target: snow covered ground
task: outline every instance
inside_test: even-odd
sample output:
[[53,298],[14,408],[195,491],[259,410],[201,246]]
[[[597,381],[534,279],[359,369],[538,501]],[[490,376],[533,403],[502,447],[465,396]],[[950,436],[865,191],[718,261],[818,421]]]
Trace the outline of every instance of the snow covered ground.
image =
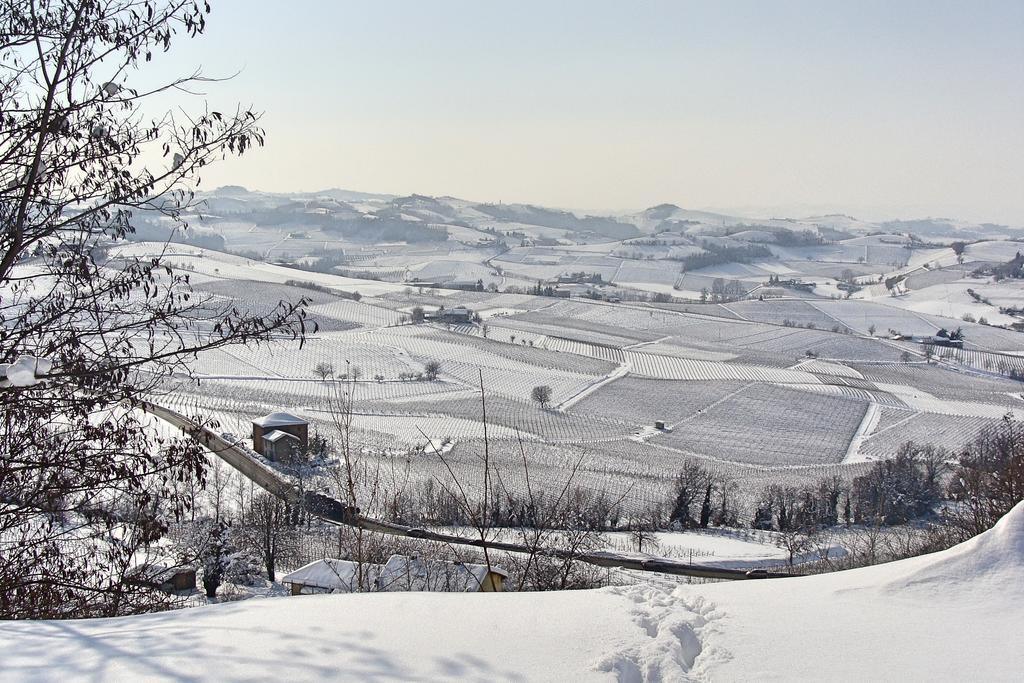
[[1018,680],[1024,661],[1019,635],[1024,619],[1024,506],[1022,502],[991,531],[945,552],[880,566],[806,578],[707,585],[675,585],[659,581],[600,590],[557,593],[458,594],[396,593],[272,598],[120,619],[56,622],[8,622],[0,625],[0,658],[3,680],[168,680],[209,681],[256,680],[684,681],[689,680],[987,680]]

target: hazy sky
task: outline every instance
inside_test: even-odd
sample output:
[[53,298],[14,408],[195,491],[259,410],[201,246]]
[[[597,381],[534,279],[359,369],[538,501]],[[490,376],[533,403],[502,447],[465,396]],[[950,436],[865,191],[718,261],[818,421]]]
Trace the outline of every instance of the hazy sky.
[[217,0],[205,37],[178,48],[156,68],[182,70],[201,64],[210,75],[242,71],[233,81],[209,88],[212,106],[242,101],[265,111],[267,148],[208,172],[204,186],[235,183],[258,189],[290,191],[333,187],[391,193],[449,194],[482,201],[518,201],[581,209],[637,209],[663,202],[776,215],[836,210],[872,217],[952,216],[1024,225],[1024,1],[947,3],[934,1],[682,2],[471,2],[295,0],[291,2]]

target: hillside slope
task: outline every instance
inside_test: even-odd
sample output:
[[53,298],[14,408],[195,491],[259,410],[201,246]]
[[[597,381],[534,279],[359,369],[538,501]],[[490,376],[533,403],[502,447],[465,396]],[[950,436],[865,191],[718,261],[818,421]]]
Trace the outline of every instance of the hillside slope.
[[0,626],[0,649],[4,680],[425,680],[907,680],[1012,680],[1024,667],[1024,652],[1017,641],[1024,618],[1024,506],[1019,505],[988,533],[943,553],[865,569],[801,579],[694,586],[646,585],[567,593],[327,595],[260,600],[129,618],[67,622],[7,623]]

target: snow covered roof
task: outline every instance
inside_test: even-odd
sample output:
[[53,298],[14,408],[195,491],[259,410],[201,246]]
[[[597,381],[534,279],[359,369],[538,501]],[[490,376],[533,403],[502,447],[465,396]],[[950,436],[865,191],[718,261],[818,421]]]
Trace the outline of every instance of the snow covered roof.
[[50,372],[53,363],[49,359],[39,358],[22,354],[14,363],[0,363],[0,388],[6,388],[10,386],[21,387],[34,386],[40,382],[39,377]]
[[[476,592],[487,579],[488,569],[486,565],[443,561],[396,555],[392,555],[384,566],[377,581],[377,589],[381,591],[430,591],[453,592]],[[490,571],[505,578],[509,577],[506,571],[492,566]]]
[[289,440],[299,441],[299,438],[289,433],[278,430],[274,430],[264,434],[263,439],[264,441],[268,441],[274,443],[283,439],[291,439]]
[[275,412],[253,420],[253,424],[264,428],[285,426],[304,425],[308,424],[308,422],[294,415],[284,412]]
[[[357,563],[345,560],[327,558],[312,562],[284,576],[282,582],[342,592],[352,592],[358,585],[358,570]],[[363,563],[364,580],[368,586],[373,584],[381,572],[381,565],[375,564]]]

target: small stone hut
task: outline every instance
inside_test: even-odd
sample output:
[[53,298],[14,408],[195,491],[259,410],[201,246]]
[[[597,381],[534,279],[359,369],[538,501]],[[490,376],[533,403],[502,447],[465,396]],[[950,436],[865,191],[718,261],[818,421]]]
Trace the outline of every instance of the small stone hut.
[[193,567],[181,566],[169,566],[157,564],[152,564],[137,569],[135,574],[127,581],[136,585],[141,585],[156,588],[167,593],[178,594],[190,592],[196,588],[196,571]]
[[308,447],[308,422],[298,417],[285,412],[275,412],[252,421],[252,437],[254,451],[272,460],[288,460],[295,451],[304,449]]

